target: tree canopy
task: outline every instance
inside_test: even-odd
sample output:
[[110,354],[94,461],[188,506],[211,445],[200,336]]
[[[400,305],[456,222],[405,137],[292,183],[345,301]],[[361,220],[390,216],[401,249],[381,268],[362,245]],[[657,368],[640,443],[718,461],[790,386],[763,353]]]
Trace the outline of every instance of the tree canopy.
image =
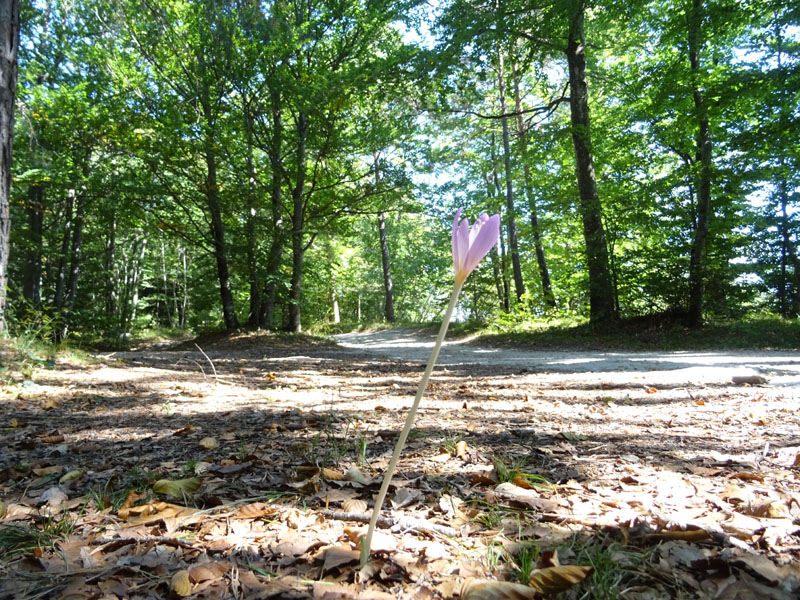
[[800,9],[775,0],[655,0],[634,2],[445,0],[432,6],[415,0],[287,0],[273,3],[248,0],[22,1],[9,234],[7,316],[11,328],[40,330],[59,338],[75,333],[114,337],[142,327],[237,328],[243,326],[296,331],[325,324],[434,319],[442,313],[451,284],[450,223],[457,207],[473,218],[484,212],[502,214],[501,242],[464,288],[465,316],[479,320],[584,315],[601,331],[623,318],[668,312],[699,328],[705,320],[770,310],[792,318],[800,313],[800,221]]

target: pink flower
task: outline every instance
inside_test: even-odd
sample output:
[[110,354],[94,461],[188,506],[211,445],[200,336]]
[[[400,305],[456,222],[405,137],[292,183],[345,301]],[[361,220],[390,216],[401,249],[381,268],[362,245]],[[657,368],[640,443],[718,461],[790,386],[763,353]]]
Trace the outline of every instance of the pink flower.
[[466,218],[459,223],[459,218],[462,212],[460,207],[455,215],[452,230],[452,245],[456,284],[462,284],[487,253],[497,242],[499,236],[500,222],[500,215],[496,214],[490,217],[484,212],[475,222],[471,228]]

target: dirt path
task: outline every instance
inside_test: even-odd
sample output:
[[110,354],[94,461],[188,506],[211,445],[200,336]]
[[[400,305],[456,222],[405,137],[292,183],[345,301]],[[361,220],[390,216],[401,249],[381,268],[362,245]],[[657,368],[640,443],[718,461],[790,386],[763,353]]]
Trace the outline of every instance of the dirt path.
[[[618,384],[634,380],[645,380],[652,385],[667,383],[701,384],[705,383],[722,384],[731,382],[733,377],[762,376],[772,386],[800,386],[800,355],[796,352],[732,351],[611,352],[564,351],[520,349],[505,347],[488,347],[475,345],[472,338],[445,341],[437,363],[444,365],[479,365],[485,367],[498,367],[534,373],[555,373],[557,378],[569,373],[573,380],[578,374],[602,383]],[[412,330],[396,329],[374,332],[356,332],[334,336],[338,344],[347,349],[403,361],[426,362],[434,343],[433,336]]]
[[[92,366],[63,362],[0,385],[0,408],[7,421],[1,431],[0,524],[52,531],[54,523],[67,523],[52,542],[0,560],[0,599],[45,597],[199,597],[435,599],[469,597],[469,577],[511,580],[522,548],[536,548],[537,567],[554,567],[553,549],[561,566],[604,565],[564,598],[613,598],[601,587],[612,580],[626,599],[695,598],[791,600],[800,590],[800,415],[797,410],[800,358],[791,353],[613,353],[514,351],[449,341],[426,394],[393,484],[385,515],[411,517],[448,529],[448,536],[403,527],[383,530],[379,553],[363,572],[356,567],[357,543],[364,526],[340,513],[363,514],[370,508],[433,339],[406,331],[340,335],[337,344],[262,334],[239,334],[201,341],[204,355],[192,345],[102,355]],[[192,481],[192,490],[167,497],[159,480]],[[761,375],[768,383],[733,385],[733,375]]]

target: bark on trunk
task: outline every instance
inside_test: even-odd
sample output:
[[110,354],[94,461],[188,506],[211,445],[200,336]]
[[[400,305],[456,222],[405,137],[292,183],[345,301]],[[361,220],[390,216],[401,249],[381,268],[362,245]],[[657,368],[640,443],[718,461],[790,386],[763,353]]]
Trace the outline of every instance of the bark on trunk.
[[500,99],[503,144],[506,187],[507,222],[508,236],[508,243],[511,254],[512,267],[516,299],[518,303],[524,293],[524,283],[522,277],[516,230],[515,212],[512,177],[510,138],[508,120],[506,113],[506,104],[504,70],[504,58],[502,50],[498,54],[498,84]]
[[253,156],[253,123],[248,107],[244,105],[243,109],[245,114],[244,125],[245,129],[247,158],[246,163],[247,181],[245,186],[247,202],[246,229],[248,265],[250,285],[249,290],[249,310],[247,323],[250,328],[258,327],[260,319],[262,301],[261,297],[262,287],[259,268],[257,234],[257,220],[258,206],[255,186],[256,178]]
[[537,205],[532,183],[532,178],[527,158],[527,133],[522,114],[522,107],[521,96],[518,78],[515,76],[514,82],[515,90],[515,104],[517,116],[517,126],[520,148],[520,155],[523,162],[524,187],[528,202],[535,252],[542,288],[544,302],[550,308],[556,308],[556,302],[552,287],[539,226]]
[[24,296],[33,309],[39,309],[41,305],[42,256],[43,215],[44,188],[40,185],[33,184],[29,188],[26,209],[28,217],[29,233],[27,260],[23,290]]
[[[501,284],[501,288],[500,299],[504,312],[510,312],[510,299],[509,284],[507,272],[507,263],[504,238],[502,225],[501,224],[499,237],[500,245],[500,250],[498,256]],[[490,148],[491,150],[492,182],[494,183],[494,193],[490,194],[492,198],[500,194],[501,189],[497,167],[496,148],[496,136],[492,131]]]
[[306,138],[308,130],[308,119],[306,113],[298,113],[296,128],[297,132],[297,146],[296,150],[297,166],[295,185],[292,190],[292,273],[289,294],[288,319],[287,330],[295,332],[301,332],[301,299],[305,248],[303,242],[305,211],[305,200],[304,195],[306,172]]
[[112,210],[106,232],[105,258],[106,280],[106,316],[110,322],[115,317],[117,310],[117,289],[118,285],[116,265],[116,214]]
[[706,99],[700,79],[701,23],[704,11],[703,0],[693,0],[689,21],[688,42],[690,69],[692,78],[694,107],[697,124],[696,149],[696,164],[700,166],[697,175],[697,201],[694,225],[694,237],[691,249],[689,271],[689,292],[688,325],[695,328],[702,326],[703,316],[704,266],[704,258],[708,234],[711,207],[712,147]]
[[210,216],[210,229],[214,248],[222,307],[223,317],[226,329],[230,331],[239,327],[231,287],[224,226],[222,218],[217,177],[217,161],[214,136],[211,130],[212,112],[208,99],[208,90],[204,88],[203,92],[202,107],[209,131],[206,132],[204,149],[206,168],[205,197]]
[[279,269],[283,253],[284,236],[282,194],[282,185],[280,155],[282,143],[282,122],[280,92],[273,89],[270,92],[272,119],[272,136],[270,152],[270,159],[272,171],[272,183],[270,196],[272,217],[271,224],[271,240],[266,269],[264,294],[263,295],[260,321],[263,328],[270,330],[274,329],[274,315],[277,287],[279,279]]
[[584,28],[584,6],[582,2],[571,21],[566,54],[569,71],[571,122],[572,136],[576,161],[576,171],[585,244],[589,284],[590,318],[592,327],[598,331],[612,327],[616,320],[615,305],[608,253],[602,219],[602,211],[597,188],[593,160],[590,131],[590,120],[586,74]]
[[6,330],[6,297],[7,293],[10,226],[10,196],[15,102],[17,78],[17,57],[19,41],[19,0],[1,0],[0,5],[0,334]]
[[53,300],[53,304],[56,309],[63,309],[65,302],[65,297],[67,270],[67,266],[69,263],[69,257],[70,241],[72,237],[73,214],[74,204],[74,190],[69,190],[68,193],[64,213],[64,220],[61,244],[56,275],[56,279]]
[[[391,323],[395,322],[393,284],[391,275],[390,262],[390,257],[387,238],[385,216],[383,210],[378,213],[379,221],[379,237],[381,252],[382,265],[384,288],[384,315],[387,322]],[[379,152],[373,152],[375,171],[375,185],[377,189],[380,184],[379,157]]]
[[382,210],[379,214],[379,232],[382,262],[385,298],[384,307],[384,315],[387,321],[391,323],[395,322],[393,286],[390,269],[390,260],[386,230],[385,216]]

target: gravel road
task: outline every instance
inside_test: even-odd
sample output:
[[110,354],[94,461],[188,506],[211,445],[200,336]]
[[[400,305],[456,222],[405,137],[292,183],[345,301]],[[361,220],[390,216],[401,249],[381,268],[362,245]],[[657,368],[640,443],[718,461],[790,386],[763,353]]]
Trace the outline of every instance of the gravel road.
[[[571,379],[583,379],[617,385],[642,381],[645,385],[732,384],[735,378],[763,377],[770,386],[796,386],[800,392],[800,353],[781,351],[675,351],[651,352],[565,351],[483,347],[468,338],[446,342],[437,361],[440,366],[477,364],[483,367],[501,367],[505,370],[543,374],[571,374]],[[434,337],[414,330],[394,329],[374,332],[358,332],[336,335],[336,341],[341,347],[351,351],[383,356],[398,360],[423,363],[427,361],[434,343]]]

